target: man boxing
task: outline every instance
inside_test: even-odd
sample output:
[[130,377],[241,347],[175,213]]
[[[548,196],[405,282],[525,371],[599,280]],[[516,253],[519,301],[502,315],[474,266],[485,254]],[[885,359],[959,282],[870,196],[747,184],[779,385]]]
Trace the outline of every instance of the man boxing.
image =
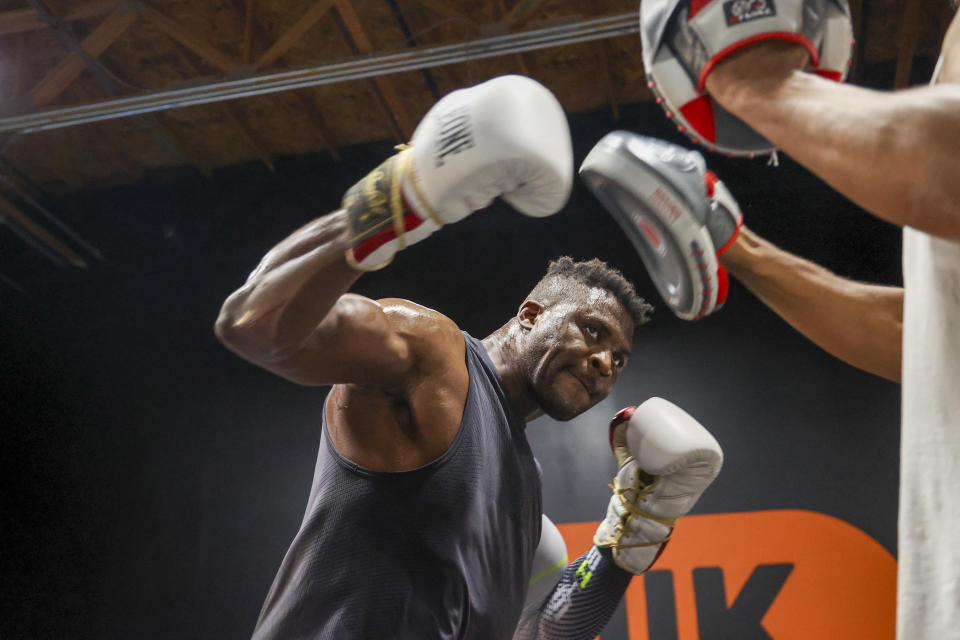
[[[712,149],[747,154],[779,147],[859,205],[880,218],[904,227],[904,289],[848,281],[776,247],[744,228],[737,237],[710,229],[713,250],[729,245],[721,257],[728,270],[789,323],[830,353],[860,368],[903,383],[900,508],[898,550],[898,639],[955,639],[960,628],[960,550],[954,536],[960,525],[960,503],[954,491],[960,482],[960,338],[954,319],[960,315],[960,182],[957,178],[956,156],[960,141],[960,17],[953,16],[931,86],[894,92],[878,92],[829,81],[843,76],[838,63],[847,58],[842,40],[849,42],[846,3],[840,0],[762,0],[750,2],[647,0],[640,6],[644,56],[650,80],[668,112],[695,141]],[[690,187],[699,180],[701,204],[690,207],[698,224],[706,228],[715,217],[739,223],[737,206],[719,206],[701,167],[657,174]],[[658,151],[654,163],[673,161]]]
[[[524,435],[525,422],[543,414],[567,421],[606,397],[629,360],[632,331],[646,320],[650,308],[619,273],[599,261],[555,260],[513,317],[482,341],[463,333],[450,318],[399,298],[375,301],[346,291],[365,271],[387,266],[396,252],[483,207],[498,195],[526,215],[547,216],[564,206],[572,181],[572,153],[565,116],[550,91],[525,77],[505,76],[446,96],[423,118],[410,143],[347,192],[341,209],[307,224],[274,247],[242,286],[226,300],[216,325],[217,336],[235,353],[285,378],[303,385],[333,385],[324,408],[322,440],[306,515],[270,590],[256,626],[254,638],[474,638],[593,637],[609,617],[633,573],[645,570],[668,538],[676,518],[686,513],[719,470],[722,455],[716,441],[692,418],[664,400],[653,399],[614,420],[611,437],[621,466],[608,517],[598,531],[595,547],[582,559],[564,568],[565,549],[554,526],[542,517],[538,468]],[[588,566],[593,580],[581,579]]]

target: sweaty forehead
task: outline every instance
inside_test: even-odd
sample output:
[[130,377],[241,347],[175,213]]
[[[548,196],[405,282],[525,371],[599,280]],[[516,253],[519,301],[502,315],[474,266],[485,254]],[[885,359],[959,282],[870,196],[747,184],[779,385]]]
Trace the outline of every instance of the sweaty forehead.
[[612,292],[600,287],[584,287],[583,298],[586,308],[586,312],[601,316],[606,320],[620,327],[625,332],[625,337],[629,340],[633,330],[633,322],[628,311]]

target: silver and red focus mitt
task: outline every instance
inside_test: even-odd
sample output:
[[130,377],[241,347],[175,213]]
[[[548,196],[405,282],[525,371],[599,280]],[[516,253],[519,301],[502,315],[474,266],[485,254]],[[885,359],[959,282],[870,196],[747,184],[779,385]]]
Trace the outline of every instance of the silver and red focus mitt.
[[773,146],[743,121],[726,111],[705,91],[706,77],[718,63],[735,51],[764,40],[776,39],[802,44],[810,54],[809,71],[833,80],[842,81],[847,77],[853,41],[849,7],[846,0],[643,0],[640,7],[640,28],[643,50],[643,60],[649,86],[666,113],[691,140],[712,150],[735,155],[751,155],[773,151]]
[[702,154],[664,141],[616,130],[602,138],[589,153],[579,170],[580,176],[621,227],[639,255],[663,299],[679,318],[697,321],[722,306],[728,291],[728,276],[718,257],[734,240],[742,223],[742,214],[738,205],[723,183],[707,169]]

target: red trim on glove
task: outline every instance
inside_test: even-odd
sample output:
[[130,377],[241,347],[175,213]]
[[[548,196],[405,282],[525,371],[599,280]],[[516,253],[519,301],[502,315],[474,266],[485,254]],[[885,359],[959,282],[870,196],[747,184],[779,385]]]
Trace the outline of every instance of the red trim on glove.
[[712,100],[709,95],[702,95],[682,105],[679,110],[683,116],[697,132],[700,137],[712,143],[716,141],[716,125]]
[[826,70],[814,70],[813,73],[826,79],[831,80],[837,82],[841,82],[844,74],[840,71]]
[[629,406],[619,411],[611,420],[609,424],[609,439],[611,450],[614,448],[613,441],[613,436],[615,428],[621,424],[630,420],[632,416],[638,407],[636,406]]
[[[385,244],[397,238],[396,230],[392,224],[364,240],[353,248],[353,256],[357,263],[361,262],[376,250]],[[404,196],[404,209],[408,211],[404,217],[404,228],[407,233],[421,225],[423,220],[419,215],[412,211]]]
[[691,0],[690,4],[689,11],[688,21],[693,19],[697,13],[713,0]]
[[807,49],[810,55],[810,63],[812,67],[820,66],[819,53],[809,39],[802,35],[789,32],[768,32],[749,37],[734,43],[718,52],[706,63],[699,76],[698,91],[705,92],[705,80],[714,67],[726,57],[739,49],[767,40],[781,40],[801,44]]
[[715,308],[719,308],[725,301],[729,291],[729,278],[728,273],[723,264],[719,264],[717,273],[718,287],[717,299],[715,304]]
[[714,187],[718,180],[718,178],[714,172],[707,170],[705,173],[705,180],[707,191],[707,198],[713,198],[714,194]]

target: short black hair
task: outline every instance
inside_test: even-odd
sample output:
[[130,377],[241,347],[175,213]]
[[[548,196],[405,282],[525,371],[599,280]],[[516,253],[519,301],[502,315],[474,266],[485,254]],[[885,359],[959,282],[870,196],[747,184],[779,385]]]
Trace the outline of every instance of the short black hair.
[[634,286],[625,278],[621,272],[597,258],[585,261],[576,261],[569,256],[562,256],[548,263],[547,272],[533,288],[528,297],[532,299],[551,298],[563,289],[556,284],[572,281],[591,287],[600,287],[612,293],[630,315],[636,328],[649,321],[654,308],[636,293]]

